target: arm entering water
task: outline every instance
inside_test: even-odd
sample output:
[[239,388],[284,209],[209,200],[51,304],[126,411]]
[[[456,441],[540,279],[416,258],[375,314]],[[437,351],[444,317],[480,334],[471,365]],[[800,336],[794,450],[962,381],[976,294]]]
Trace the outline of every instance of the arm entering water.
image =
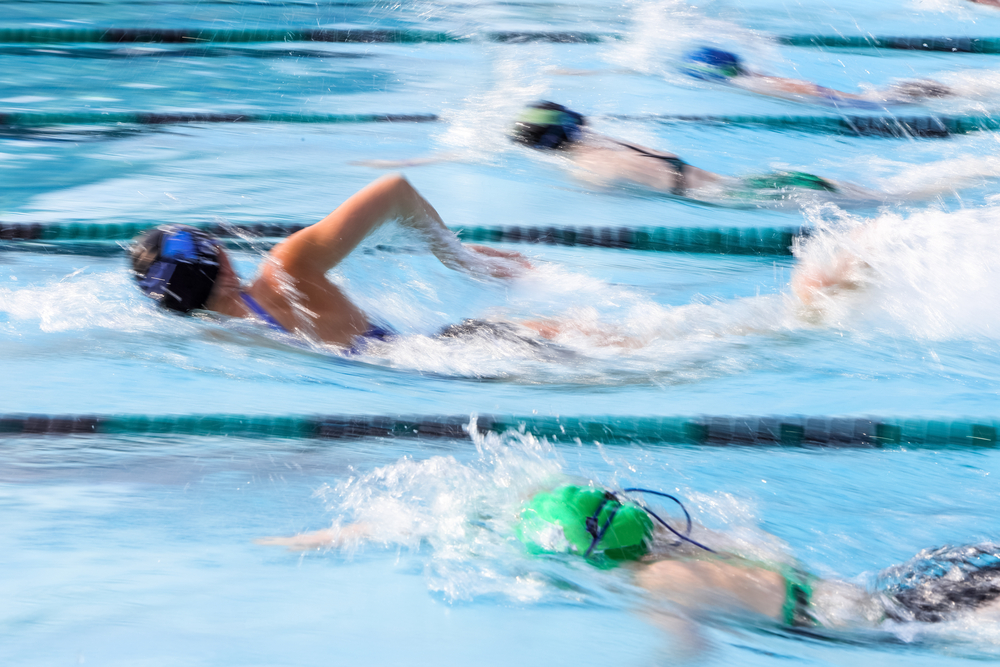
[[475,247],[464,246],[453,232],[448,229],[437,212],[402,175],[395,174],[380,178],[356,193],[322,220],[294,234],[272,250],[272,256],[282,264],[285,271],[296,278],[320,277],[345,258],[373,231],[389,220],[399,220],[401,224],[420,233],[434,255],[449,268],[475,273],[485,273],[498,277],[511,277],[520,268],[530,268],[530,264],[517,253],[484,253]]

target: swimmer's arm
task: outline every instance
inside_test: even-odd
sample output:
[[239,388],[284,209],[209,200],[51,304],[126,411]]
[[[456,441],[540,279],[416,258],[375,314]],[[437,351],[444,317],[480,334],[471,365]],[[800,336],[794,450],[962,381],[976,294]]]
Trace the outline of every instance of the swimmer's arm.
[[356,542],[369,538],[371,534],[370,526],[363,523],[355,523],[344,526],[319,530],[287,537],[269,537],[253,540],[257,544],[271,546],[284,546],[293,551],[301,551],[326,548],[339,548],[350,542]]
[[399,169],[416,167],[447,162],[461,162],[466,160],[461,154],[455,153],[437,153],[423,157],[407,159],[391,160],[382,160],[378,159],[352,161],[348,164],[378,169]]
[[394,220],[421,233],[433,254],[444,264],[450,268],[502,276],[513,275],[514,267],[500,266],[501,262],[487,260],[479,253],[464,246],[446,226],[438,213],[403,176],[396,174],[380,178],[353,195],[323,220],[294,234],[273,249],[271,253],[289,274],[300,278],[324,274],[350,254],[366,236],[386,222]]
[[831,96],[846,99],[865,99],[860,95],[848,93],[823,87],[809,81],[755,74],[751,76],[742,76],[732,80],[735,85],[755,93],[774,96],[797,95],[818,98],[827,98]]

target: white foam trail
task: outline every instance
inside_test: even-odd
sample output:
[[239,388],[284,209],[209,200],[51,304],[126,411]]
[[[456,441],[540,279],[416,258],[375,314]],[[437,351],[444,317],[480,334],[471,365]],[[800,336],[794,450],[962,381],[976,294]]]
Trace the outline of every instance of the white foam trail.
[[849,289],[832,288],[819,294],[814,305],[827,322],[835,322],[843,328],[865,332],[882,329],[917,339],[948,340],[997,339],[1000,335],[1000,284],[997,276],[995,257],[1000,251],[1000,208],[993,206],[947,213],[931,209],[904,214],[886,212],[874,219],[856,217],[831,207],[814,208],[807,214],[819,231],[795,251],[800,261],[799,273],[830,272],[839,261],[844,268],[840,285]]
[[440,117],[447,127],[445,131],[436,135],[435,139],[455,153],[460,158],[478,161],[495,160],[511,144],[506,135],[516,115],[529,103],[542,98],[547,89],[544,79],[545,63],[551,59],[551,46],[542,44],[521,45],[516,51],[499,47],[490,47],[493,53],[493,76],[490,86],[485,90],[473,93],[464,99],[462,107],[441,112]]
[[732,22],[706,17],[698,8],[680,0],[635,0],[625,5],[632,16],[633,26],[624,41],[614,43],[604,51],[603,59],[615,65],[646,74],[660,76],[668,80],[692,84],[693,80],[677,71],[677,66],[684,53],[698,46],[713,46],[724,49],[755,54],[751,60],[770,57],[774,58],[775,47],[771,41]]
[[[656,303],[640,290],[616,285],[551,264],[539,263],[536,269],[520,280],[497,286],[492,308],[482,306],[470,316],[501,322],[550,321],[563,331],[550,343],[541,342],[533,332],[524,328],[519,335],[501,337],[490,335],[436,338],[435,329],[366,347],[366,353],[395,367],[467,377],[492,377],[533,383],[538,381],[610,384],[649,382],[652,376],[684,381],[741,371],[754,363],[736,350],[749,335],[785,332],[804,325],[786,298],[778,295],[668,307]],[[406,285],[396,285],[390,300],[407,304],[412,313],[414,297]],[[482,303],[491,296],[481,288],[469,298]]]
[[24,322],[37,321],[39,330],[47,333],[97,328],[138,331],[158,329],[162,317],[167,317],[152,306],[145,308],[139,306],[140,295],[135,293],[131,304],[123,305],[122,296],[130,291],[135,291],[130,279],[124,271],[89,273],[86,266],[45,284],[31,284],[14,287],[0,287],[0,312],[6,313],[9,319]]
[[[946,71],[930,75],[926,78],[942,83],[951,90],[952,96],[928,99],[920,104],[943,115],[969,114],[976,115],[980,114],[989,116],[996,111],[997,103],[1000,99],[1000,69],[963,69],[955,71]],[[905,82],[905,77],[899,80]]]
[[350,522],[360,522],[368,526],[371,541],[417,549],[425,542],[431,547],[427,564],[428,587],[451,601],[498,594],[522,602],[533,602],[553,593],[538,572],[525,572],[519,549],[510,542],[511,528],[523,499],[539,488],[548,487],[561,476],[561,464],[552,445],[524,434],[479,434],[471,421],[471,437],[477,446],[478,458],[465,464],[450,456],[436,456],[418,462],[408,457],[321,491],[333,511]]
[[985,13],[997,10],[986,6],[981,6],[966,0],[910,0],[909,4],[913,10],[920,12],[934,12],[946,14],[949,19],[974,22]]
[[929,199],[938,195],[956,194],[961,190],[983,185],[1000,177],[1000,158],[987,155],[963,157],[915,165],[909,164],[901,167],[895,175],[875,180],[876,188],[885,193],[887,200],[916,200]]

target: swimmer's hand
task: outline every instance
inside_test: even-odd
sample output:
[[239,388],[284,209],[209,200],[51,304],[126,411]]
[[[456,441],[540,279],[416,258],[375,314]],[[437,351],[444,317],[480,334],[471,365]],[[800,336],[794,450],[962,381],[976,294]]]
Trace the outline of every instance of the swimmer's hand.
[[810,263],[803,263],[797,266],[793,272],[791,280],[792,291],[804,305],[811,306],[821,297],[828,297],[841,291],[857,290],[862,287],[863,271],[871,267],[849,251],[841,250],[826,264]]
[[506,251],[480,245],[465,244],[465,248],[486,258],[481,264],[481,268],[494,277],[501,278],[511,278],[533,268],[532,264],[520,253],[513,251]]

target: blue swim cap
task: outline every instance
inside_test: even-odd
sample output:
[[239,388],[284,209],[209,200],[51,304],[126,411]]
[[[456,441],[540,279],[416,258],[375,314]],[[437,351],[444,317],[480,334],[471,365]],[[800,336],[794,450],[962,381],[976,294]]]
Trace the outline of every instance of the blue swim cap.
[[709,47],[703,47],[684,55],[685,64],[681,68],[684,73],[695,78],[712,81],[722,81],[745,73],[739,57],[730,52]]
[[213,238],[199,229],[185,225],[165,225],[148,232],[137,240],[130,249],[134,276],[143,292],[165,308],[183,313],[204,307],[212,291],[220,268],[219,260],[220,248]]

